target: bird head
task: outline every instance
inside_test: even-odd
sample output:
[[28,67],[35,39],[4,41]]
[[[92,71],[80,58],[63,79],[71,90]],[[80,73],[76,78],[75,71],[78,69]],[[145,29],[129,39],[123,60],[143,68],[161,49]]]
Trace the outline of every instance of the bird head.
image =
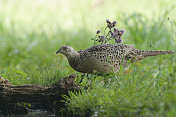
[[56,53],[56,54],[61,53],[65,55],[66,56],[68,56],[76,52],[75,51],[72,47],[65,45],[61,47]]

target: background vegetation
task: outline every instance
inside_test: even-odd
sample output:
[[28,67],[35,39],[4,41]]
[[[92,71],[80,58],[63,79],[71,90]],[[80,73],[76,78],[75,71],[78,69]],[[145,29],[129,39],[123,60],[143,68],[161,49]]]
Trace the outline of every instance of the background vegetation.
[[[93,45],[90,39],[93,37],[98,29],[103,29],[106,24],[105,19],[115,20],[118,22],[117,26],[125,31],[123,38],[124,43],[134,45],[137,49],[162,50],[176,50],[176,16],[176,4],[174,0],[142,0],[106,0],[89,0],[85,1],[79,0],[49,0],[51,1],[45,0],[0,0],[0,75],[8,79],[14,84],[40,84],[49,86],[62,78],[76,72],[68,65],[66,58],[62,55],[56,55],[55,52],[63,45],[69,45],[76,49],[76,50],[85,49]],[[167,55],[148,58],[142,61],[135,63],[118,75],[118,79],[112,78],[113,82],[105,87],[101,83],[93,82],[91,89],[85,92],[84,90],[78,94],[70,93],[70,98],[67,97],[68,101],[68,110],[72,111],[76,114],[84,116],[88,113],[92,116],[148,116],[176,116],[176,59],[175,55]]]

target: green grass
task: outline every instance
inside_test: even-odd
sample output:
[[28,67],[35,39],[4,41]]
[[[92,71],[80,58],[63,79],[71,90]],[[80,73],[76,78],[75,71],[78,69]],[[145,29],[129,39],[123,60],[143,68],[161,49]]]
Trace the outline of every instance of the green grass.
[[[157,66],[158,65],[149,66],[144,69],[140,65],[136,64],[130,68],[131,72],[127,74],[126,73],[121,75],[116,79],[114,78],[110,84],[105,87],[103,84],[95,82],[92,83],[92,87],[87,91],[83,90],[77,93],[70,92],[70,97],[65,98],[70,101],[67,102],[69,112],[70,111],[73,111],[75,115],[86,116],[87,114],[103,117],[101,116],[113,117],[117,116],[122,117],[136,116],[143,117],[143,116],[148,117],[152,116],[166,117],[164,116],[174,117],[175,113],[176,105],[175,107],[176,99],[175,97],[176,93],[175,89],[176,85],[175,83],[176,81],[176,62],[175,64],[176,58],[169,59],[169,64],[174,63],[173,65]],[[165,61],[164,59],[161,61]]]
[[[35,1],[21,0],[16,0],[12,1],[8,0],[0,0],[0,75],[8,79],[14,84],[39,84],[49,86],[57,81],[61,78],[68,76],[70,74],[75,72],[68,64],[66,58],[62,55],[56,55],[55,52],[63,45],[69,45],[77,50],[81,49],[85,49],[93,45],[90,39],[95,36],[96,31],[99,29],[103,30],[106,24],[104,20],[108,19],[118,21],[117,28],[126,30],[123,38],[123,43],[133,45],[138,49],[161,50],[176,50],[176,26],[175,17],[176,11],[175,7],[176,3],[172,0],[142,0],[132,0],[134,1],[126,0],[122,1],[118,0],[103,1],[99,0],[81,1],[82,0],[70,1],[43,1],[39,0]],[[101,78],[96,78],[97,82],[92,82],[92,87],[87,91],[82,91],[79,93],[70,93],[70,97],[67,97],[68,101],[67,105],[69,111],[73,111],[75,115],[87,115],[89,112],[89,116],[107,116],[111,117],[118,116],[137,116],[141,117],[166,116],[171,117],[176,115],[176,90],[175,92],[176,84],[176,59],[175,55],[167,55],[165,56],[160,56],[147,58],[142,61],[132,64],[127,71],[123,71],[117,79],[113,78],[113,81],[105,87],[102,83],[100,83]]]

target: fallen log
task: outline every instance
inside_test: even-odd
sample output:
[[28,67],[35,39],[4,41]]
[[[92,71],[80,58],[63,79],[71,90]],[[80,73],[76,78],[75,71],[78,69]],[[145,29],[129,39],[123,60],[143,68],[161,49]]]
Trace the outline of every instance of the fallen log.
[[[8,85],[7,87],[1,86],[0,87],[0,113],[3,114],[25,114],[31,109],[45,109],[45,110],[54,112],[57,114],[59,114],[60,109],[63,108],[64,108],[65,104],[60,100],[63,100],[63,95],[67,95],[69,91],[76,91],[80,90],[80,87],[75,85],[74,82],[74,78],[77,76],[74,74],[72,74],[68,77],[66,77],[60,80],[56,83],[53,85],[49,87],[47,87],[39,85]],[[27,103],[28,103],[32,105],[30,108],[25,105]]]

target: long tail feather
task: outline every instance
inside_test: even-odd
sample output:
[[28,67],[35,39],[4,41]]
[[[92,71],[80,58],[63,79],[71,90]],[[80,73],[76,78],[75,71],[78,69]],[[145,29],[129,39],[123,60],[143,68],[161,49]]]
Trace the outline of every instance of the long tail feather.
[[176,51],[166,51],[152,50],[142,50],[141,53],[143,57],[154,56],[160,55],[171,54],[176,54]]

